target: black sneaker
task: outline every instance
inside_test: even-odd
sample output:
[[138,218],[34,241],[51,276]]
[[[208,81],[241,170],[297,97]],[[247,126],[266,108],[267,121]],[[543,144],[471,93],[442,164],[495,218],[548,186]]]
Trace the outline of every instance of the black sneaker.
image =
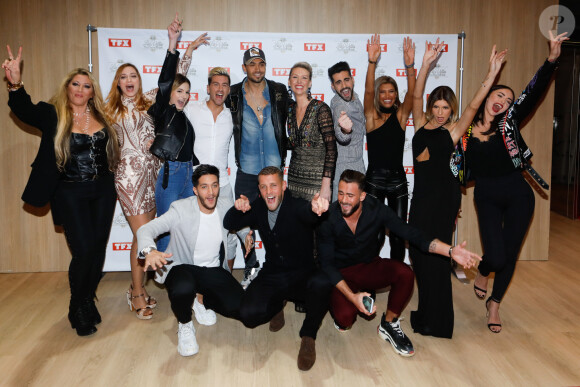
[[396,352],[402,356],[409,357],[414,355],[414,349],[412,344],[400,327],[400,319],[394,318],[392,322],[387,322],[385,319],[385,314],[383,313],[380,324],[378,327],[378,334],[385,340],[390,342]]

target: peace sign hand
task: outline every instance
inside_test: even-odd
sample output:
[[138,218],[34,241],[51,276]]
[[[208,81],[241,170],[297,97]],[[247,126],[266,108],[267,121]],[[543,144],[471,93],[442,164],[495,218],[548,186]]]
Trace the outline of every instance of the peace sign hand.
[[7,45],[8,59],[4,60],[2,67],[5,71],[5,75],[9,83],[15,84],[20,83],[21,79],[20,67],[22,58],[22,47],[20,46],[17,57],[15,59],[9,45]]

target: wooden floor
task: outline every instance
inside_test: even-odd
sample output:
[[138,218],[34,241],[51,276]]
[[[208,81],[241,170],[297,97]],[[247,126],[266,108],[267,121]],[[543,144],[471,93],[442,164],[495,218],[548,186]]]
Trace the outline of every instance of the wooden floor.
[[[455,307],[455,333],[452,340],[425,337],[412,333],[408,315],[417,305],[416,293],[403,315],[406,319],[401,325],[414,343],[416,355],[410,359],[399,356],[376,333],[379,317],[369,321],[359,318],[351,331],[340,333],[334,329],[331,318],[327,315],[319,332],[316,364],[308,373],[297,370],[296,359],[300,341],[298,335],[303,315],[296,313],[290,304],[285,308],[287,325],[279,333],[270,333],[266,325],[250,330],[235,321],[219,316],[217,324],[211,327],[196,326],[200,352],[193,357],[184,358],[177,354],[177,322],[171,312],[165,291],[149,283],[150,293],[159,299],[159,306],[152,321],[140,321],[128,310],[124,295],[129,283],[129,273],[108,273],[100,284],[98,307],[104,319],[96,334],[88,338],[78,338],[67,322],[68,286],[66,273],[0,274],[0,385],[71,386],[182,386],[311,386],[474,385],[580,385],[580,223],[552,213],[549,262],[518,262],[515,277],[500,310],[504,326],[502,334],[492,334],[486,326],[484,301],[477,300],[471,287],[453,280]],[[378,294],[378,306],[385,308],[387,293]]]

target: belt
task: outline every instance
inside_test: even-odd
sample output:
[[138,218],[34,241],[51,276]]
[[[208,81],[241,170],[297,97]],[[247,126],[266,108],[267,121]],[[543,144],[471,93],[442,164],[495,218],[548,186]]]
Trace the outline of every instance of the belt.
[[532,166],[526,163],[525,165],[525,169],[536,182],[543,188],[547,190],[549,189],[549,185],[547,183],[537,172]]

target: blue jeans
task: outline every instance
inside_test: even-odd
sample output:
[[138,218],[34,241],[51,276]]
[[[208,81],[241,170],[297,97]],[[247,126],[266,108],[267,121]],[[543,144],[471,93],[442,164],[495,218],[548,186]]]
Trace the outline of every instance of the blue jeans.
[[[157,211],[157,218],[167,212],[171,204],[176,200],[183,199],[194,195],[192,179],[193,165],[191,161],[187,162],[172,161],[168,161],[169,169],[169,177],[167,189],[162,189],[162,184],[165,165],[161,168],[159,172],[155,190],[155,195]],[[157,250],[163,252],[165,251],[169,243],[170,234],[165,234],[157,240]]]

